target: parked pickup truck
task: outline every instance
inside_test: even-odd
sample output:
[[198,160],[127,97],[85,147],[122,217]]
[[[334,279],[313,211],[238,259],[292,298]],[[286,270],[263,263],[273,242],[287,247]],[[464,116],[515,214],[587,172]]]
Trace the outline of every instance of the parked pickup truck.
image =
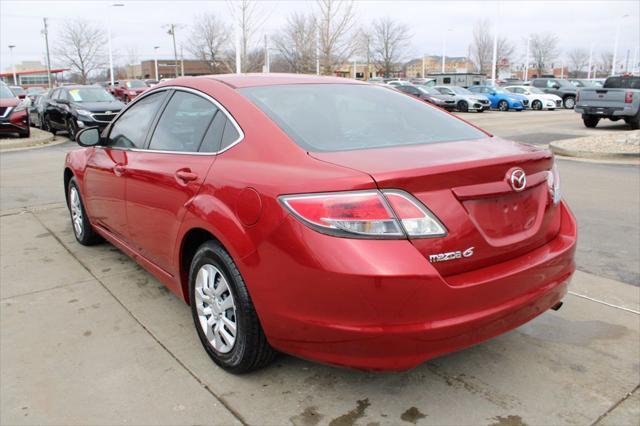
[[599,121],[604,118],[616,121],[622,119],[634,129],[640,129],[640,76],[613,76],[606,79],[602,87],[583,87],[578,90],[575,111],[581,114],[585,126],[591,128],[596,127]]

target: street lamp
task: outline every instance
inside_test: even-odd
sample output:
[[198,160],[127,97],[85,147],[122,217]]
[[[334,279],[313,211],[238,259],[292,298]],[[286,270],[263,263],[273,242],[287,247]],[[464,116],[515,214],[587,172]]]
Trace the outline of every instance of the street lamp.
[[609,75],[613,76],[615,73],[617,58],[617,53],[621,26],[624,19],[630,15],[626,14],[620,18],[616,31],[614,46],[612,62],[611,74]]
[[525,82],[528,81],[529,62],[530,44],[531,38],[529,35],[527,38],[526,50],[525,61],[525,66],[523,79]]
[[155,77],[156,81],[159,81],[158,61],[157,49],[158,50],[160,46],[155,46],[153,47],[154,51],[154,55],[155,69]]
[[9,45],[10,55],[10,60],[12,64],[12,68],[14,85],[17,85],[17,78],[16,74],[15,63],[13,59],[13,49],[17,46],[13,45]]
[[[110,78],[111,88],[115,87],[114,86],[114,74],[113,61],[111,35],[111,13],[109,8],[108,19],[109,19],[108,28],[108,48],[109,58],[110,74]],[[124,7],[125,5],[121,3],[115,3],[110,5],[112,7]]]

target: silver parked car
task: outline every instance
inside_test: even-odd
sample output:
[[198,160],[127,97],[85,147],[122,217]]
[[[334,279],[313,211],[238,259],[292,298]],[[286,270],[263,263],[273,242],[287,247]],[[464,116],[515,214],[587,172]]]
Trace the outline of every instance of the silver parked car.
[[486,96],[473,93],[464,88],[456,86],[434,86],[433,88],[442,94],[449,97],[454,100],[457,110],[463,112],[469,112],[473,111],[482,112],[491,108],[490,100]]

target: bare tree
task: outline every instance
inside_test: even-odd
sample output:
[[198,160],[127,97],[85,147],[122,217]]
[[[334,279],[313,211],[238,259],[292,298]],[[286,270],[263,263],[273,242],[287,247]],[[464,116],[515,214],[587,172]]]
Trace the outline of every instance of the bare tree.
[[534,62],[538,77],[542,75],[547,65],[551,64],[554,59],[559,55],[558,44],[558,37],[553,34],[532,34],[530,43],[533,62]]
[[66,21],[63,25],[56,43],[57,47],[55,53],[65,65],[70,67],[73,72],[77,73],[79,79],[82,84],[86,84],[89,74],[105,65],[104,56],[102,53],[103,49],[107,42],[105,33],[103,29],[85,20],[79,19],[78,20]]
[[600,62],[599,60],[600,69],[605,75],[609,75],[610,72],[612,68],[613,58],[613,53],[609,51],[605,51],[600,53]]
[[189,37],[187,41],[187,50],[200,60],[206,61],[212,73],[233,71],[229,66],[228,61],[224,60],[225,53],[230,49],[231,33],[231,27],[218,18],[214,13],[207,13],[196,18]]
[[317,14],[316,18],[318,27],[321,63],[322,67],[321,72],[326,75],[331,74],[335,64],[343,62],[348,59],[355,50],[357,44],[355,38],[350,36],[355,24],[355,12],[353,0],[316,0],[317,10]]
[[395,70],[397,64],[403,59],[411,37],[407,26],[396,22],[388,17],[380,18],[373,22],[371,32],[373,36],[372,43],[372,50],[374,59],[381,69],[385,76],[391,75]]
[[241,72],[246,72],[253,71],[262,65],[256,64],[261,62],[263,57],[256,54],[253,44],[256,34],[263,25],[268,16],[259,5],[259,2],[254,0],[239,0],[237,1],[229,1],[228,4],[236,26],[240,33],[240,46]]
[[287,18],[287,22],[283,29],[273,38],[274,47],[279,51],[282,60],[286,62],[288,70],[295,73],[313,73],[315,66],[316,28],[316,23],[314,17],[298,13],[293,13]]
[[[470,58],[475,65],[478,72],[486,74],[491,71],[493,56],[493,49],[494,37],[491,31],[486,30],[492,27],[491,23],[488,19],[477,20],[473,29],[473,41],[469,48]],[[497,42],[497,59],[498,65],[502,60],[509,62],[515,50],[514,45],[504,36],[499,36]]]
[[588,65],[589,57],[589,53],[587,50],[580,48],[575,48],[568,52],[569,65],[577,78],[578,73],[584,69]]

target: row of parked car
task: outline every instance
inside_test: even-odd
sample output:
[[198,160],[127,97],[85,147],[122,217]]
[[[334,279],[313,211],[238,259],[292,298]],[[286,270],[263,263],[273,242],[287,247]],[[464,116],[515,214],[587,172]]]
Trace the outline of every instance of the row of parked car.
[[446,109],[464,112],[473,111],[482,112],[488,109],[496,109],[502,111],[514,110],[519,111],[529,108],[536,110],[553,110],[559,108],[574,109],[578,90],[583,87],[590,87],[597,88],[602,87],[599,81],[575,79],[537,78],[527,82],[516,80],[503,81],[501,86],[483,85],[471,86],[467,88],[456,86],[437,86],[434,79],[415,79],[411,81],[398,80],[380,81],[376,82],[417,97]]

